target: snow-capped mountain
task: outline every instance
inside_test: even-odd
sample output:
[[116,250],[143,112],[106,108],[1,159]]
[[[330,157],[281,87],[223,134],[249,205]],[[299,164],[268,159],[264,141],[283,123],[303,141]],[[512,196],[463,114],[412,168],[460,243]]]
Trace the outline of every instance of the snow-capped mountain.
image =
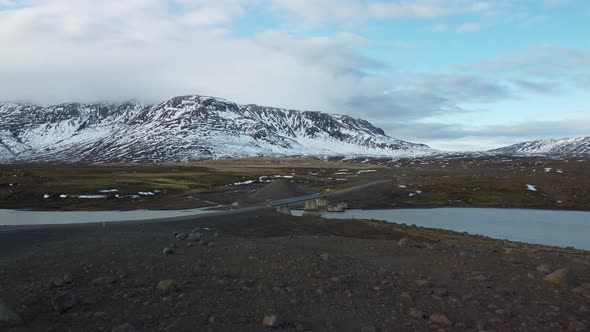
[[121,103],[83,104],[75,103],[47,106],[8,103],[0,105],[0,161],[55,161],[78,162],[158,162],[255,156],[338,155],[394,156],[424,155],[434,152],[428,146],[402,141],[390,137],[367,121],[344,115],[332,115],[320,112],[298,111],[252,105],[241,105],[218,98],[198,96],[183,96],[170,99],[157,105],[144,105],[135,102]]
[[577,138],[549,139],[524,142],[501,148],[493,150],[491,152],[511,155],[515,154],[524,155],[542,154],[549,155],[590,155],[590,137],[579,137]]

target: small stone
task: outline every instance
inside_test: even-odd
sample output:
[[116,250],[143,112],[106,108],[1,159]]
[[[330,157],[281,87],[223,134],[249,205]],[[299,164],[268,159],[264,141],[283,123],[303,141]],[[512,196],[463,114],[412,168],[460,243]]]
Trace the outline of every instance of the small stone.
[[73,283],[73,278],[71,274],[67,273],[66,273],[63,278],[63,282],[67,284],[69,284]]
[[326,261],[330,261],[332,257],[327,253],[321,253],[320,256],[321,260]]
[[376,326],[372,325],[366,325],[368,326],[364,326],[361,328],[361,332],[377,332],[377,330]]
[[62,278],[58,278],[51,281],[51,287],[63,287],[65,284]]
[[510,310],[500,308],[494,311],[495,314],[501,316],[510,316],[511,314]]
[[63,313],[69,310],[78,304],[80,300],[76,294],[69,292],[65,292],[60,294],[51,301],[54,310],[60,313]]
[[200,230],[200,227],[198,227],[194,228],[191,232],[192,233],[196,233],[200,232],[201,228]]
[[134,326],[128,323],[127,323],[116,326],[110,331],[113,332],[137,332],[137,331],[134,327]]
[[95,312],[91,315],[95,318],[103,318],[107,316],[107,313],[103,312]]
[[452,325],[452,323],[446,315],[440,314],[431,314],[429,317],[429,319],[432,323],[442,325]]
[[211,247],[214,247],[215,246],[213,242],[209,242],[208,241],[207,246]]
[[549,264],[543,264],[536,267],[536,269],[537,271],[545,273],[549,273],[554,270],[553,269]]
[[217,232],[215,232],[213,236],[216,238],[219,238],[220,236],[221,235]]
[[263,326],[272,328],[276,328],[280,327],[284,325],[284,321],[282,317],[280,315],[274,314],[272,315],[268,315],[264,317],[262,322]]
[[312,325],[311,323],[307,322],[303,322],[296,324],[296,331],[300,332],[304,332],[311,331],[313,330]]
[[21,317],[15,312],[10,308],[0,299],[0,327],[11,327],[18,326],[23,324],[23,321]]
[[590,283],[585,283],[573,289],[572,288],[572,292],[583,296],[590,299]]
[[105,285],[117,283],[118,279],[116,276],[102,276],[97,278],[92,281],[92,284],[96,286],[101,285]]
[[176,235],[176,239],[181,240],[183,240],[187,238],[187,235],[183,233],[180,233]]
[[191,242],[187,242],[186,245],[186,247],[193,247],[194,246]]
[[345,284],[350,283],[351,279],[349,276],[340,275],[342,276],[336,276],[331,278],[331,280],[333,283],[340,284]]
[[432,287],[433,285],[433,283],[429,280],[421,278],[418,278],[416,281],[416,285],[420,287]]
[[433,293],[438,296],[444,297],[449,295],[448,290],[444,288],[435,288],[434,290],[433,288]]
[[425,316],[424,312],[414,307],[411,307],[409,311],[409,315],[414,318],[423,319]]
[[407,292],[403,292],[400,294],[400,298],[403,299],[410,300],[412,299],[411,295]]
[[169,294],[180,291],[181,287],[177,281],[168,279],[170,280],[161,280],[157,285],[157,289],[163,294]]
[[165,255],[170,255],[174,254],[174,250],[171,248],[164,248],[162,252]]
[[201,233],[197,233],[199,232],[195,233],[190,233],[186,239],[188,241],[192,242],[196,242],[200,241],[201,237]]
[[568,329],[566,330],[573,332],[577,332],[588,331],[585,324],[579,321],[571,321],[568,326]]
[[544,279],[544,281],[554,284],[559,285],[566,286],[569,284],[573,283],[574,276],[568,268],[564,268],[557,270],[547,275]]

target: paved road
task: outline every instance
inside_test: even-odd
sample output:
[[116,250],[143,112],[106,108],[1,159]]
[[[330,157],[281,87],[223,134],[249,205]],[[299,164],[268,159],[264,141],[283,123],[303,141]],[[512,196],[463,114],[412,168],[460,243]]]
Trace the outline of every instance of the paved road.
[[[120,221],[108,222],[109,228],[118,224],[123,224],[128,225],[161,222],[184,221],[188,221],[215,216],[219,217],[224,216],[255,211],[274,208],[278,206],[298,203],[320,198],[334,198],[348,194],[359,190],[363,190],[375,185],[390,182],[386,180],[373,182],[353,187],[343,190],[329,193],[308,195],[285,199],[271,201],[237,209],[216,211],[210,213],[163,218],[154,219],[136,220]],[[101,223],[86,223],[82,224],[64,224],[42,225],[5,226],[0,226],[0,233],[8,233],[37,230],[42,230],[48,228],[67,228],[73,225],[79,226],[86,225],[95,225]]]

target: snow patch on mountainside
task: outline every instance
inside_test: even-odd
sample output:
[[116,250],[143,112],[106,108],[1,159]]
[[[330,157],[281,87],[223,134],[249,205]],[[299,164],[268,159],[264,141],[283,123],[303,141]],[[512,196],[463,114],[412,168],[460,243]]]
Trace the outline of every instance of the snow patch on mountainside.
[[580,137],[576,138],[548,139],[520,143],[490,151],[495,153],[512,154],[533,155],[537,154],[554,155],[590,155],[590,137]]
[[184,96],[171,99],[156,105],[144,105],[132,102],[120,104],[107,103],[86,105],[77,103],[46,106],[19,104],[0,104],[0,160],[92,162],[151,162],[184,161],[201,159],[261,156],[311,156],[334,155],[403,156],[427,155],[434,151],[427,146],[394,139],[365,120],[353,118],[345,115],[331,115],[320,112],[299,111],[253,105],[241,105],[219,98],[199,96]]

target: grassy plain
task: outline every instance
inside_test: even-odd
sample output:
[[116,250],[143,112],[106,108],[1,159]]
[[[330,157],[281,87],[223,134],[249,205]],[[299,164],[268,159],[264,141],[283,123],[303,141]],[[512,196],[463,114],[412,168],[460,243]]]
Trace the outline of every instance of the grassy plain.
[[[348,198],[351,207],[364,208],[458,206],[541,208],[590,210],[590,159],[568,160],[543,157],[509,158],[498,156],[447,156],[399,160],[362,158],[357,160],[279,159],[258,158],[233,160],[213,160],[185,163],[139,165],[135,164],[71,165],[33,164],[0,164],[0,208],[26,208],[46,210],[81,209],[171,209],[201,207],[211,205],[251,202],[249,198],[253,192],[273,180],[284,179],[313,192],[334,191],[373,181],[388,180],[392,182]],[[106,195],[101,199],[78,198],[78,195]],[[103,193],[99,191],[117,188],[117,192]],[[537,191],[527,190],[527,184],[535,186]],[[139,195],[140,192],[151,192],[155,195]],[[233,185],[252,180],[253,183]]]

